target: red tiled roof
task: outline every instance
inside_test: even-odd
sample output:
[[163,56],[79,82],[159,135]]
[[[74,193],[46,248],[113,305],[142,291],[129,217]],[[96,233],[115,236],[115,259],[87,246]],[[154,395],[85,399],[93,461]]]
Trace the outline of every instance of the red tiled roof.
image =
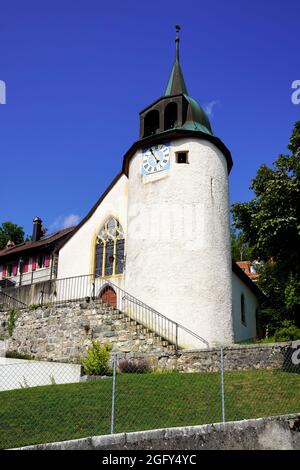
[[248,261],[239,261],[235,263],[244,271],[247,276],[253,280],[257,279],[260,276],[255,272],[251,272],[251,263]]
[[21,243],[10,248],[6,248],[0,251],[0,258],[6,256],[12,255],[29,250],[34,250],[40,248],[45,247],[65,237],[73,231],[76,227],[70,227],[65,229],[58,231],[52,234],[46,235],[39,240],[35,242],[30,241]]
[[[255,295],[263,301],[268,303],[269,305],[269,301],[266,296],[252,279],[245,272],[242,268],[240,268],[238,264],[241,262],[236,262],[232,260],[232,269],[235,274],[252,290]],[[257,273],[256,276],[258,276]]]

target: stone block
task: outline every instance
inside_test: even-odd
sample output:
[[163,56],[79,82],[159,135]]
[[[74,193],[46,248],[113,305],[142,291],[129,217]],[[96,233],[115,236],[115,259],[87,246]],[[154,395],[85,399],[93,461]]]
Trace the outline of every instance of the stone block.
[[103,334],[103,336],[107,338],[111,337],[115,337],[116,335],[117,334],[113,331],[105,331]]

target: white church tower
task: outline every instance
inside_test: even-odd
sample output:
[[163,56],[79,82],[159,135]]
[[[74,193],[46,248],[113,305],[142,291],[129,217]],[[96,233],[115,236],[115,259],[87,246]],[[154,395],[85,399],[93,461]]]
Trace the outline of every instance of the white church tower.
[[[179,27],[177,27],[176,44],[176,58],[164,96],[158,99],[140,113],[140,138],[125,155],[123,169],[128,178],[128,215],[125,284],[125,289],[139,299],[171,319],[185,326],[208,341],[210,346],[233,343],[232,296],[232,268],[230,243],[229,216],[228,174],[232,166],[230,151],[213,133],[207,116],[199,104],[189,96],[179,61]],[[179,346],[193,348],[201,346],[198,339],[181,333],[179,339]]]

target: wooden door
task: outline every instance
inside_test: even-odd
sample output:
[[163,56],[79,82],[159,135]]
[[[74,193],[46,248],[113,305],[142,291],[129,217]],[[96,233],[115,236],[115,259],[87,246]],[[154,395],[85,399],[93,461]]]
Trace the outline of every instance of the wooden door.
[[107,286],[101,291],[100,295],[100,299],[106,303],[116,308],[117,304],[117,298],[116,293],[112,287],[108,286]]

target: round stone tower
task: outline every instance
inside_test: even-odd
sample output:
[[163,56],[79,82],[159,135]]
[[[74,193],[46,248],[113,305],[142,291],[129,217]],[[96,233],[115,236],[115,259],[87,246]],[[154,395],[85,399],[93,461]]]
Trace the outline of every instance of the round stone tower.
[[[203,338],[212,346],[233,343],[232,304],[232,275],[229,222],[228,174],[232,165],[231,154],[225,146],[212,132],[208,117],[198,103],[188,95],[179,61],[179,38],[176,34],[176,58],[164,96],[140,113],[140,139],[129,150],[125,156],[123,169],[129,178],[127,243],[126,254],[125,289],[139,299],[170,319],[184,326]],[[204,347],[197,337],[179,329],[179,345],[186,348]]]

